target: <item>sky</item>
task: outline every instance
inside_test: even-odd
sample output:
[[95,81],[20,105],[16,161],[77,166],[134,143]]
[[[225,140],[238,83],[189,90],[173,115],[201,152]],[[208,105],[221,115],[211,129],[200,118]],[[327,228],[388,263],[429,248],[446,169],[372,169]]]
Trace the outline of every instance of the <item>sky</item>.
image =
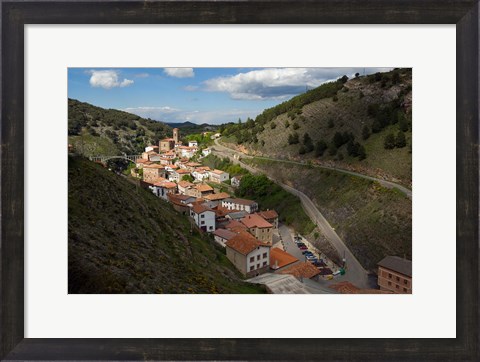
[[68,68],[68,97],[100,107],[117,109],[132,113],[142,117],[164,122],[185,122],[219,124],[230,122],[237,122],[240,117],[244,121],[248,117],[254,118],[264,110],[326,82],[335,80],[346,74],[350,79],[357,71],[360,75],[390,70],[393,68]]

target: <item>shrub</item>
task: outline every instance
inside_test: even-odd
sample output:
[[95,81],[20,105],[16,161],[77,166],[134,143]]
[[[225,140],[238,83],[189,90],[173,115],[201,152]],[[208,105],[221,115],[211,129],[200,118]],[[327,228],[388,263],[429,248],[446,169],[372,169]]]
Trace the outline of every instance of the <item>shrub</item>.
[[395,146],[398,148],[402,148],[406,146],[406,138],[404,132],[400,131],[399,131],[395,139]]
[[277,123],[273,122],[270,124],[270,128],[273,129],[275,129],[277,125],[275,124]]
[[384,148],[387,149],[391,149],[395,148],[395,138],[393,134],[391,133],[387,135],[384,140]]
[[294,124],[293,122],[293,126],[292,126],[294,130],[296,130],[300,128],[300,127],[296,121]]
[[370,136],[370,130],[368,126],[366,125],[365,125],[362,130],[362,136],[363,140],[367,140]]

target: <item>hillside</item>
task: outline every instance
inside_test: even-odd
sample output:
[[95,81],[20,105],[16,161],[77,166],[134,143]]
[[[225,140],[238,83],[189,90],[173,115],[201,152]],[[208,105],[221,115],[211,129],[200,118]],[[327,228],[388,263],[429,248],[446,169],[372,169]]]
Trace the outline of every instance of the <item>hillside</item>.
[[264,293],[264,288],[243,282],[238,273],[222,251],[216,248],[208,236],[195,231],[191,234],[191,225],[189,219],[175,212],[171,206],[143,189],[139,189],[127,180],[108,171],[99,165],[81,158],[69,157],[68,242],[68,256],[69,293]]
[[[244,159],[243,162],[254,165],[279,181],[289,185],[303,192],[311,199],[359,261],[366,269],[374,270],[377,263],[387,255],[405,256],[411,260],[412,248],[412,207],[411,200],[397,190],[383,188],[376,182],[334,171],[307,166],[298,165],[260,159]],[[320,234],[316,241],[321,248],[326,244],[324,239]]]
[[74,145],[76,151],[87,156],[93,156],[101,154],[137,154],[143,152],[146,145],[153,144],[158,144],[158,141],[166,136],[171,134],[171,129],[166,125],[160,122],[142,118],[136,115],[121,111],[112,109],[106,109],[72,99],[68,99],[68,127],[69,143]]
[[390,72],[357,77],[349,80],[345,76],[335,82],[327,83],[272,108],[267,109],[254,120],[248,120],[242,125],[234,124],[225,125],[220,129],[224,142],[249,154],[283,159],[302,160],[310,160],[316,163],[343,168],[400,183],[410,188],[412,182],[411,159],[411,130],[412,74],[411,69],[398,69]]

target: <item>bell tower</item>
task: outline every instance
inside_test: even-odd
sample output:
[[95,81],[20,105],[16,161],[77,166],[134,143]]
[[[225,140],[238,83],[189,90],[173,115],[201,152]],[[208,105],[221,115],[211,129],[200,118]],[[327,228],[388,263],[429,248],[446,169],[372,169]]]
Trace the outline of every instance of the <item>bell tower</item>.
[[180,143],[179,142],[179,130],[178,128],[174,128],[173,131],[173,139],[174,139],[176,144]]

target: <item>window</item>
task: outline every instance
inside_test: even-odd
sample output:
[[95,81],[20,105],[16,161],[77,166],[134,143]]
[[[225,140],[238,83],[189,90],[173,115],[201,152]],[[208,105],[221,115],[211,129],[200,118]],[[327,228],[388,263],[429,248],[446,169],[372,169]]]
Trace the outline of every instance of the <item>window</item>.
[[407,285],[408,283],[407,279],[404,279],[404,284]]
[[399,285],[396,285],[396,289],[399,289]]
[[390,279],[392,278],[392,274],[389,273],[388,276],[389,280]]
[[201,218],[205,218],[205,215],[203,214],[201,214]]
[[260,264],[257,264],[257,269],[261,268],[260,267]]
[[264,263],[263,261],[263,266],[266,266],[267,264],[266,260]]
[[250,269],[250,271],[254,270],[254,266],[251,266]]
[[250,262],[254,262],[254,257],[250,257]]
[[397,275],[396,279],[398,283],[400,280],[400,279]]
[[261,259],[259,258],[262,256],[258,255],[257,256],[257,261]]
[[205,223],[205,221],[201,221],[201,225],[204,225]]
[[263,253],[263,258],[267,258],[267,253]]
[[393,284],[389,281],[388,284],[390,286]]

